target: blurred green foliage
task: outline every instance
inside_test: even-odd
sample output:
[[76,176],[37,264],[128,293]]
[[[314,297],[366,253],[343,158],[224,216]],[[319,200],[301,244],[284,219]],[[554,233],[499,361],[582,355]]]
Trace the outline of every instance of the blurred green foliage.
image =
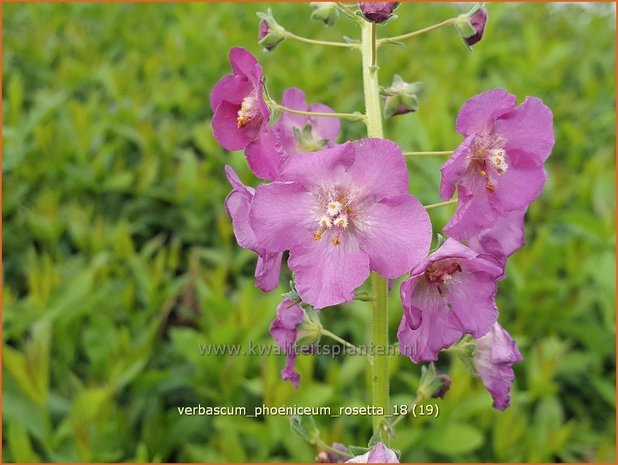
[[[3,461],[311,461],[317,450],[290,433],[288,418],[202,417],[179,416],[177,406],[210,405],[254,407],[258,405],[351,406],[368,404],[366,363],[361,357],[300,357],[302,381],[298,392],[278,378],[283,357],[200,356],[198,344],[271,343],[267,330],[281,292],[263,295],[253,285],[254,254],[238,248],[222,202],[229,189],[223,173],[224,164],[231,163],[245,181],[256,184],[240,153],[226,154],[211,137],[208,98],[212,85],[229,70],[227,50],[242,45],[259,55],[275,99],[289,86],[302,87],[311,102],[322,101],[341,111],[363,110],[358,52],[285,42],[271,54],[257,53],[255,12],[268,7],[260,4],[4,4],[3,13]],[[454,379],[437,419],[407,419],[399,425],[394,445],[406,461],[615,461],[615,17],[612,5],[492,4],[485,38],[469,53],[453,29],[444,29],[380,50],[381,82],[388,86],[394,73],[425,82],[418,113],[387,121],[386,134],[407,150],[452,150],[461,139],[453,130],[456,111],[469,96],[499,85],[523,98],[538,95],[554,110],[557,146],[548,162],[548,186],[527,214],[527,245],[509,262],[507,279],[500,284],[501,321],[517,339],[525,359],[517,365],[512,407],[504,412],[493,411],[489,395],[458,361],[445,357],[439,366]],[[307,4],[272,4],[277,21],[297,34],[329,40],[358,36],[354,25],[344,19],[331,29],[310,21]],[[380,36],[401,34],[461,13],[461,5],[401,4],[397,20],[379,29]],[[323,313],[325,326],[356,344],[368,340],[369,305],[358,301]],[[371,435],[369,417],[317,418],[324,440],[365,446]],[[413,192],[426,204],[438,201],[439,159],[426,157],[409,161]],[[404,358],[392,358],[392,403],[406,404],[413,398],[421,370]],[[363,128],[358,123],[344,122],[342,138],[362,138]],[[441,228],[452,212],[452,207],[431,211],[435,228]],[[402,311],[393,291],[391,319],[392,340]]]

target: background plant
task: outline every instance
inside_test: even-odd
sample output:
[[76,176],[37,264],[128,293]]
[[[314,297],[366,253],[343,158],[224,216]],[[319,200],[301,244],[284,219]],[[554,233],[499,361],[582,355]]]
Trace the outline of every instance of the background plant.
[[[336,359],[301,357],[299,365],[304,381],[297,392],[279,380],[279,357],[201,357],[196,345],[203,343],[271,342],[266,330],[280,296],[262,294],[253,287],[254,255],[237,247],[221,202],[230,188],[221,174],[225,163],[231,163],[245,181],[254,183],[241,157],[228,157],[211,138],[207,97],[213,84],[228,68],[225,50],[236,44],[255,44],[256,13],[268,5],[76,5],[5,5],[3,21],[3,332],[4,460],[180,461],[311,460],[316,450],[290,435],[287,418],[180,417],[175,406],[201,403],[215,405],[365,405],[364,363],[360,356]],[[424,81],[418,113],[389,121],[385,135],[414,150],[453,149],[460,140],[449,125],[463,100],[489,87],[505,86],[516,95],[538,95],[554,110],[557,143],[548,165],[550,176],[543,195],[531,207],[527,221],[528,245],[511,258],[498,298],[503,317],[526,359],[515,367],[517,378],[512,407],[504,413],[493,412],[485,389],[456,362],[449,368],[454,380],[437,419],[405,420],[392,447],[405,450],[402,460],[613,461],[615,446],[615,302],[614,201],[615,53],[613,12],[608,5],[492,5],[486,35],[473,54],[468,53],[453,30],[443,29],[418,38],[406,48],[393,47],[388,59],[381,59],[381,75]],[[312,98],[338,109],[360,109],[358,57],[351,51],[333,53],[287,41],[274,53],[259,57],[269,75],[269,88],[276,96],[293,81]],[[341,33],[356,34],[354,26],[341,23],[336,32],[307,21],[310,11],[307,5],[273,5],[279,21],[298,35],[339,40]],[[393,35],[426,26],[460,13],[453,5],[401,5],[398,21],[388,26]],[[349,417],[336,420],[317,418],[324,440],[358,444],[370,437],[370,425],[363,418]],[[410,160],[412,190],[423,203],[435,203],[441,159]],[[346,304],[346,319],[326,317],[325,325],[350,340],[367,340],[368,304]],[[421,374],[406,359],[392,358],[392,390],[408,402]],[[343,123],[342,139],[362,137],[363,125]],[[451,212],[432,213],[436,228],[442,227]],[[401,315],[391,311],[393,332]]]

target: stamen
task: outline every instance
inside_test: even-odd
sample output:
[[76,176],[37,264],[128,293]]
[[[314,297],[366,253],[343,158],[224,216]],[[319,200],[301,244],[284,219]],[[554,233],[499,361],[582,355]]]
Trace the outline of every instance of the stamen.
[[338,201],[333,201],[328,204],[327,209],[327,213],[332,217],[334,217],[340,213],[342,208],[342,204]]
[[336,235],[332,240],[332,244],[335,246],[337,246],[341,244],[341,242],[339,236],[340,235]]
[[241,107],[237,114],[237,127],[242,128],[249,124],[253,119],[255,115],[255,108],[254,108],[256,101],[255,96],[249,95],[242,100]]
[[336,218],[334,220],[334,225],[341,228],[346,229],[348,226],[348,219],[346,215],[345,214],[341,214]]
[[319,223],[322,228],[329,229],[332,227],[332,222],[331,218],[326,215],[325,215],[320,219]]
[[506,154],[503,148],[497,148],[490,151],[488,160],[491,166],[500,174],[504,173],[508,169],[508,165],[505,158]]

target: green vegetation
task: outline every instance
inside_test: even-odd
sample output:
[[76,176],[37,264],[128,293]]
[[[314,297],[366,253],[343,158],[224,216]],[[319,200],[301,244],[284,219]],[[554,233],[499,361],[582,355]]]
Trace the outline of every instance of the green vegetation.
[[[300,357],[301,385],[297,391],[279,379],[283,356],[200,356],[199,344],[272,344],[267,329],[289,274],[283,277],[280,292],[263,295],[253,285],[254,254],[238,247],[222,203],[229,190],[222,168],[230,162],[246,182],[256,184],[240,153],[226,154],[212,138],[208,97],[213,84],[229,70],[227,51],[241,45],[258,54],[256,13],[268,4],[37,4],[3,5],[3,392],[3,461],[311,461],[317,450],[291,433],[287,417],[180,416],[178,406],[301,406],[367,406],[368,369],[363,357]],[[453,28],[441,29],[381,50],[381,82],[389,86],[393,73],[424,82],[418,113],[387,121],[385,132],[406,150],[450,150],[461,140],[453,128],[458,109],[467,98],[491,87],[503,86],[520,97],[539,95],[554,111],[557,144],[548,163],[549,179],[544,193],[528,210],[527,245],[510,260],[507,279],[500,284],[501,320],[518,341],[525,360],[517,365],[512,407],[503,413],[492,410],[490,396],[456,359],[444,356],[439,368],[449,371],[453,381],[436,418],[407,418],[399,424],[392,446],[401,450],[404,461],[615,461],[615,30],[613,5],[490,4],[486,37],[469,53]],[[285,87],[302,87],[311,102],[325,102],[339,111],[363,110],[358,52],[285,41],[272,54],[259,53],[273,98],[279,99]],[[332,29],[311,21],[307,4],[271,4],[277,21],[298,35],[331,40],[357,36],[354,25],[343,19]],[[371,311],[367,302],[355,302],[323,313],[324,326],[356,344],[367,340]],[[424,27],[460,13],[456,5],[401,4],[397,20],[379,29],[380,36],[395,35]],[[370,417],[317,417],[323,440],[365,446],[371,434]],[[438,202],[440,157],[418,157],[409,161],[413,192],[425,203]],[[412,400],[421,372],[405,357],[391,360],[393,403],[406,404]],[[344,122],[342,138],[363,137],[361,123]],[[393,291],[390,327],[393,341],[401,309]],[[430,212],[437,230],[446,223],[452,206]]]

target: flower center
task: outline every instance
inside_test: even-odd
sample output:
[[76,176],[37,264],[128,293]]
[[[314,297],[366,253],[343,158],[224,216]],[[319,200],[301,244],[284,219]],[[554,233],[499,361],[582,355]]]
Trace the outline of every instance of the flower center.
[[457,261],[446,259],[448,260],[441,260],[433,264],[426,270],[425,275],[428,281],[433,284],[438,284],[438,289],[441,294],[443,294],[439,286],[448,284],[451,280],[454,274],[463,270]]
[[241,106],[237,113],[237,126],[239,129],[245,127],[255,119],[257,115],[258,111],[257,104],[257,98],[253,95],[249,95],[244,98],[241,104]]
[[324,233],[328,230],[333,230],[334,233],[332,241],[333,245],[338,246],[341,242],[340,237],[343,232],[349,228],[349,221],[350,207],[344,196],[337,200],[331,199],[326,203],[323,216],[318,220],[318,230],[313,234],[313,238],[316,242],[321,239]]
[[468,165],[479,171],[480,176],[485,180],[485,188],[492,193],[495,189],[495,183],[496,177],[505,173],[509,168],[505,151],[503,147],[504,141],[499,136],[493,135],[479,135],[474,139],[471,149],[472,155]]

